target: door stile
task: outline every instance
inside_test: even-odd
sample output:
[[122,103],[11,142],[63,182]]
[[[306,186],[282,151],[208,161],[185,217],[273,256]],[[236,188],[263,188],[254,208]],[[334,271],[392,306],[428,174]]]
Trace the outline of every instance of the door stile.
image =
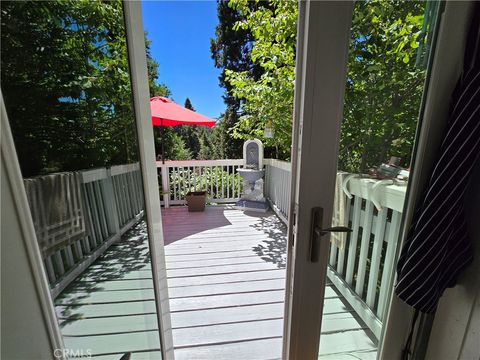
[[149,104],[149,94],[145,42],[141,6],[141,2],[123,1],[124,8],[125,26],[127,38],[127,47],[130,65],[132,88],[139,147],[141,171],[143,182],[145,201],[145,205],[152,271],[160,340],[162,359],[174,359],[173,341],[170,314],[165,258],[162,222],[154,145],[153,128],[151,122],[151,116]]
[[[290,212],[286,303],[284,333],[284,359],[317,359],[318,351],[326,276],[329,254],[329,236],[323,236],[319,244],[318,253],[311,254],[312,220],[312,210],[316,207],[323,207],[323,229],[330,226],[336,175],[340,128],[342,118],[353,2],[301,2],[299,10],[299,44],[297,54],[297,73],[295,91],[294,145],[292,151],[292,172],[294,176],[292,190],[293,207]],[[311,261],[311,255],[317,256],[319,261]]]

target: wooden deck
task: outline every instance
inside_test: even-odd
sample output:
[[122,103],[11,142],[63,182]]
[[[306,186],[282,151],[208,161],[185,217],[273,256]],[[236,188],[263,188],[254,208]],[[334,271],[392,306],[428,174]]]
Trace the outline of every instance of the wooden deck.
[[[281,355],[285,277],[285,225],[273,214],[244,213],[229,207],[208,207],[204,213],[188,213],[184,207],[163,209],[163,217],[172,325],[176,359],[279,359]],[[159,359],[160,355],[148,251],[144,224],[140,223],[119,242],[113,246],[64,292],[55,302],[66,348],[90,350],[99,359],[119,359],[124,352],[133,352],[132,359]],[[374,359],[376,355],[375,339],[331,285],[326,290],[321,343],[321,359]]]

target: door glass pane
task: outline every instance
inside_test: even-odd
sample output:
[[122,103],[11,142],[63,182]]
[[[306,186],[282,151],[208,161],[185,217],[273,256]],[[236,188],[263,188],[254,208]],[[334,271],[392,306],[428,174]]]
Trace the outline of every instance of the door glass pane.
[[66,348],[52,355],[78,356],[119,359],[127,352],[133,353],[132,358],[161,359],[155,300],[144,212],[144,200],[126,44],[122,2],[118,1],[2,2],[1,37],[1,86],[20,164],[34,225],[60,328]]
[[394,259],[411,163],[412,152],[427,72],[428,59],[431,52],[433,31],[438,12],[439,3],[414,1],[410,2],[371,1],[367,2],[356,2],[354,7],[343,118],[341,132],[337,182],[332,224],[336,226],[347,226],[353,229],[351,233],[332,233],[325,300],[319,354],[321,358],[337,358],[342,355],[365,359],[375,358],[386,312],[387,298],[394,271]]

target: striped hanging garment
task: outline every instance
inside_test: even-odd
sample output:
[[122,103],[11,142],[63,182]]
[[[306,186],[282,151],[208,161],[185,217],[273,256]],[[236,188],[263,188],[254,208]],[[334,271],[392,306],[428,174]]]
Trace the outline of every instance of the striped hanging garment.
[[464,213],[464,194],[473,168],[480,152],[480,72],[478,66],[470,69],[457,86],[453,97],[452,110],[440,150],[440,155],[429,181],[424,198],[416,212],[397,266],[397,283],[394,289],[398,297],[419,311],[430,313],[435,311],[438,301],[446,288],[454,286],[460,273],[472,261],[473,253],[471,241],[468,236]]

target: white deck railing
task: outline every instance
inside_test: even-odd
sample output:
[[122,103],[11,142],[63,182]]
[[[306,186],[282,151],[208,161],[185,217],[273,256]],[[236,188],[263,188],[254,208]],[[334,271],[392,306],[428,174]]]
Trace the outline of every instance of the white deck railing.
[[287,224],[287,220],[290,204],[291,169],[291,165],[289,162],[272,159],[264,159],[265,169],[265,185],[264,190],[265,196],[269,202],[271,207],[282,220]]
[[[393,273],[393,265],[396,245],[399,235],[400,225],[406,189],[404,185],[393,185],[391,181],[382,181],[356,177],[351,175],[344,178],[347,182],[344,187],[345,192],[338,194],[340,198],[345,198],[346,210],[345,219],[348,219],[348,226],[352,229],[352,233],[347,236],[344,246],[339,247],[332,243],[330,249],[328,277],[370,329],[379,339],[389,287]],[[290,164],[282,161],[266,159],[266,189],[265,193],[276,213],[286,222],[290,205]]]
[[[144,207],[141,177],[138,164],[132,164],[78,172],[57,174],[25,180],[25,185],[40,246],[54,297],[58,295],[72,280],[82,272],[142,216]],[[331,244],[329,262],[328,277],[376,336],[379,337],[391,278],[396,245],[399,232],[406,186],[394,185],[390,182],[347,176],[348,180],[339,196],[344,198],[346,206],[344,219],[352,229],[343,246]],[[185,194],[191,191],[207,191],[210,203],[229,203],[237,201],[242,196],[242,181],[236,170],[242,165],[243,159],[223,160],[157,162],[163,206],[185,204]],[[265,158],[265,195],[272,208],[283,221],[287,222],[290,203],[291,163]]]
[[142,217],[144,205],[143,188],[138,164],[118,165],[108,169],[103,168],[83,171],[55,174],[27,179],[24,182],[38,240],[51,288],[51,293],[54,298],[76,277],[80,274],[104,252],[110,245],[116,241]]
[[159,176],[159,184],[161,184],[161,203],[165,206],[185,204],[185,195],[191,191],[207,191],[209,203],[233,203],[240,199],[242,192],[242,180],[236,170],[243,164],[243,159],[226,159],[224,160],[200,160],[178,161],[166,161],[163,165],[161,161],[157,161],[157,165]]

